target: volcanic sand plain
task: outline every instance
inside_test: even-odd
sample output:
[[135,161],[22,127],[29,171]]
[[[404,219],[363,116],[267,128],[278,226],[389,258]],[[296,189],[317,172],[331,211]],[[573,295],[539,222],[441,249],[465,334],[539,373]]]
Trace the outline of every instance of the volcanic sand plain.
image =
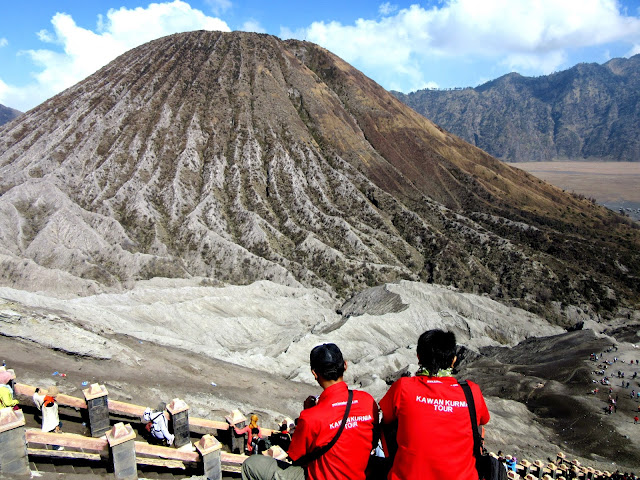
[[[622,208],[629,208],[636,209],[640,208],[640,162],[598,162],[576,161],[558,161],[556,162],[530,162],[510,163],[509,165],[521,169],[538,177],[564,190],[595,199],[597,203],[615,210]],[[640,219],[637,213],[631,217]]]

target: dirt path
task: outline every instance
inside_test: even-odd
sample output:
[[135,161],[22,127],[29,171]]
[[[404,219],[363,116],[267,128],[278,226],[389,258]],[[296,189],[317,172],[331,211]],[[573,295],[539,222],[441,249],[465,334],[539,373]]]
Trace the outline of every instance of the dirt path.
[[[320,393],[320,388],[287,380],[282,377],[259,372],[202,356],[180,349],[167,347],[157,348],[151,343],[138,341],[128,337],[118,336],[117,340],[136,350],[140,358],[139,365],[131,366],[120,363],[117,359],[101,360],[71,355],[41,347],[34,343],[7,337],[0,337],[0,350],[8,368],[15,369],[18,382],[39,386],[57,385],[62,393],[82,398],[83,382],[106,384],[110,398],[136,404],[155,407],[161,401],[168,403],[174,398],[180,397],[190,405],[190,413],[195,416],[220,421],[233,409],[238,408],[246,415],[255,412],[264,419],[264,427],[275,428],[274,422],[280,413],[295,418],[301,409],[302,402],[308,395]],[[67,376],[52,375],[55,371]],[[260,410],[254,410],[254,405],[260,405]]]

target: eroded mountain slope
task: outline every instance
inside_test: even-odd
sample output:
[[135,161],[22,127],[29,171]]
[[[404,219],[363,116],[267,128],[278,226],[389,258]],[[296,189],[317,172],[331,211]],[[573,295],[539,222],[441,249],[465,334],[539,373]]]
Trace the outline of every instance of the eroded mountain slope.
[[138,278],[201,276],[238,284],[266,278],[283,284],[317,286],[340,296],[386,281],[408,279],[452,285],[553,315],[569,304],[596,314],[638,301],[638,232],[611,212],[574,197],[498,161],[444,131],[399,102],[377,84],[324,49],[305,42],[285,41],[264,34],[201,32],[171,35],[129,51],[90,77],[0,129],[0,256],[3,284],[26,289],[42,289],[72,295],[125,288]]

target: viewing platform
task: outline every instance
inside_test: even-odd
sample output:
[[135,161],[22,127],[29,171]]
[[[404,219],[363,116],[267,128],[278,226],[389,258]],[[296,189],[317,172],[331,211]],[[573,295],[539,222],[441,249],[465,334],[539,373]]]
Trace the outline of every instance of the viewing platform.
[[[146,440],[145,423],[142,418],[146,407],[109,399],[107,390],[103,385],[93,384],[83,391],[85,399],[59,393],[56,398],[64,424],[65,433],[43,432],[36,421],[37,410],[32,399],[36,387],[16,382],[14,392],[21,408],[16,411],[9,407],[0,410],[0,475],[29,475],[33,471],[45,476],[59,473],[80,478],[103,478],[108,474],[117,479],[158,478],[183,478],[191,476],[203,476],[209,480],[221,480],[225,478],[238,478],[242,463],[248,457],[243,453],[247,434],[237,435],[231,424],[241,428],[246,425],[246,418],[237,410],[230,412],[225,421],[198,418],[188,415],[189,406],[177,397],[167,407],[168,425],[176,439],[171,447],[150,444]],[[554,462],[520,460],[517,464],[511,464],[507,474],[510,479],[522,479],[565,480],[569,479],[600,480],[612,477],[612,473],[581,465],[577,460],[569,461],[561,451]],[[270,435],[274,430],[261,428],[262,435]],[[273,448],[264,453],[276,456],[277,450]]]

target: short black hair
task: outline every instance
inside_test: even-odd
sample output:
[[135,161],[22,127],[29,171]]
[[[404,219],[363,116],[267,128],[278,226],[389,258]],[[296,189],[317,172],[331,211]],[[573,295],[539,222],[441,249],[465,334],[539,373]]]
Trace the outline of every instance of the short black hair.
[[456,354],[456,341],[454,333],[445,331],[438,329],[433,329],[424,332],[419,338],[417,346],[417,353],[420,364],[431,376],[436,375],[439,370],[450,368]]
[[310,365],[312,370],[316,372],[316,374],[327,380],[337,380],[344,375],[344,360],[340,349],[334,343],[326,343],[313,348],[310,353]]

